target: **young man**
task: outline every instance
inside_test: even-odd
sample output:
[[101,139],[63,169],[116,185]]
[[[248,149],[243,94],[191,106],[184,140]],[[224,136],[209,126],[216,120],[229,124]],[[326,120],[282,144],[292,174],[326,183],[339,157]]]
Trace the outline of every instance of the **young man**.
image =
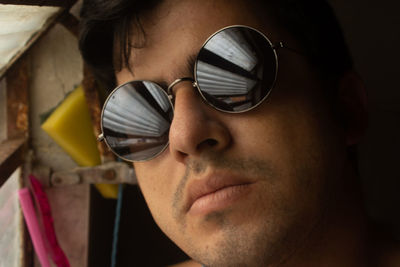
[[148,1],[94,0],[85,2],[82,14],[81,50],[86,61],[92,66],[99,81],[110,89],[117,86],[105,105],[103,116],[103,137],[115,154],[133,162],[141,190],[157,224],[175,243],[193,259],[188,265],[226,266],[400,266],[396,252],[371,238],[363,211],[356,168],[351,151],[362,135],[366,124],[365,97],[362,83],[352,69],[352,63],[338,25],[329,6],[322,0],[304,1],[178,0]]

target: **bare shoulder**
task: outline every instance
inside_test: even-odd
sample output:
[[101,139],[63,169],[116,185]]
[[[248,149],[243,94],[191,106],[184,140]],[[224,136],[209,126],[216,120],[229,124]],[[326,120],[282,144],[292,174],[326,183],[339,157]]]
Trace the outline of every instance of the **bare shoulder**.
[[169,266],[170,267],[201,267],[202,265],[192,260],[188,261],[187,261],[180,263]]

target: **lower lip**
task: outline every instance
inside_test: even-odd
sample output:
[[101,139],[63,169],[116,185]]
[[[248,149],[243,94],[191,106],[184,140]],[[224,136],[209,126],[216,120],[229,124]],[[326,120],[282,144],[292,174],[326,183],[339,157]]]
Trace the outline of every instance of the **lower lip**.
[[221,189],[209,194],[203,196],[195,200],[195,201],[189,209],[189,213],[193,215],[203,215],[212,212],[218,211],[231,206],[234,202],[248,194],[250,190],[250,184],[241,184],[239,185],[229,186]]

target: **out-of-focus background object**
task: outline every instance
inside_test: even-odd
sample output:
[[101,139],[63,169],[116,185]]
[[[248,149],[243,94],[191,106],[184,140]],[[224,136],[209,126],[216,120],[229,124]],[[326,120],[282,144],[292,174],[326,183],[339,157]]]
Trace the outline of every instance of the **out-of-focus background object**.
[[46,6],[35,6],[6,4],[1,4],[0,7],[0,76],[4,73],[9,66],[41,35],[41,33],[49,27],[56,17],[56,15],[62,11],[62,7]]
[[25,253],[25,245],[26,234],[23,228],[23,220],[19,205],[17,191],[22,188],[21,171],[19,167],[2,186],[0,192],[0,266],[4,267],[9,266],[22,266],[26,262]]
[[[63,101],[55,109],[43,123],[41,127],[79,166],[84,166],[93,167],[101,164],[100,154],[97,145],[96,137],[94,135],[89,109],[85,97],[84,90],[81,85],[69,93]],[[118,188],[116,185],[108,184],[95,184],[96,187],[105,198],[117,198],[118,192]]]

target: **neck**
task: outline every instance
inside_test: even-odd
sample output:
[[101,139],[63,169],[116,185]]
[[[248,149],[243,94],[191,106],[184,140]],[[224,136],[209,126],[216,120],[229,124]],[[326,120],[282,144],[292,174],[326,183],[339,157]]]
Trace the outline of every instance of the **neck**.
[[367,266],[367,230],[366,217],[363,211],[361,194],[359,190],[360,186],[357,182],[357,176],[354,170],[350,166],[346,166],[342,184],[338,186],[336,192],[332,197],[323,218],[319,224],[303,243],[302,247],[292,254],[290,258],[281,265],[284,266],[296,266],[300,267],[305,266]]

